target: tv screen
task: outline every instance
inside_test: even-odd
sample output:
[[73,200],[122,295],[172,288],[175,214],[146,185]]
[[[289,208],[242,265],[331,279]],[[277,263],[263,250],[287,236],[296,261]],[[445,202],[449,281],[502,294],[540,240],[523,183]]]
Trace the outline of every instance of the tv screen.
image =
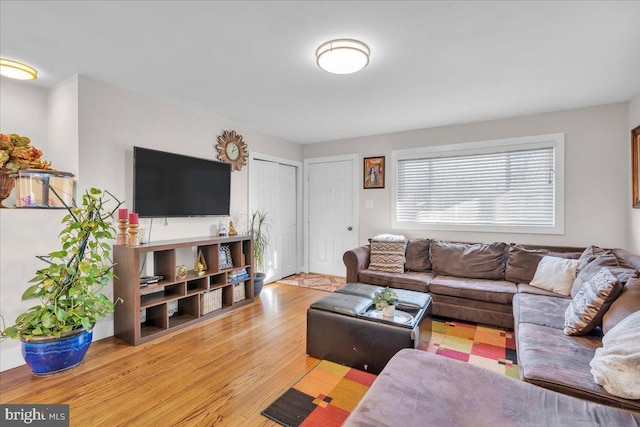
[[200,216],[228,216],[230,212],[230,194],[231,164],[138,147],[134,147],[134,174],[133,209],[141,217],[177,217]]

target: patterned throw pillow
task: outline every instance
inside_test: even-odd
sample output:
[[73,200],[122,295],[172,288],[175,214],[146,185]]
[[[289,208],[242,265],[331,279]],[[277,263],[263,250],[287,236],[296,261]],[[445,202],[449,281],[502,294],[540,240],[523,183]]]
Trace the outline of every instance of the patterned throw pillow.
[[567,335],[583,335],[592,331],[599,323],[611,304],[617,297],[620,293],[622,289],[622,285],[618,279],[607,267],[603,267],[600,271],[583,284],[579,291],[573,298],[565,312],[565,322],[564,333]]
[[387,272],[404,273],[405,253],[407,242],[403,236],[387,235],[381,235],[373,238],[371,242],[369,269],[374,270]]

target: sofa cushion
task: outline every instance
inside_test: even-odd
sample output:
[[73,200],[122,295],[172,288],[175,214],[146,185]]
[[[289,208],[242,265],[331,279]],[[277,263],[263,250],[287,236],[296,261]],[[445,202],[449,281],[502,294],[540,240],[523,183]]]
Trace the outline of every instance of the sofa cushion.
[[632,266],[622,259],[618,258],[613,252],[607,250],[607,252],[599,256],[594,260],[583,268],[577,276],[572,287],[571,292],[572,299],[577,294],[584,282],[590,279],[599,272],[603,267],[607,267],[618,279],[623,285],[627,282],[629,278],[635,274],[635,270]]
[[533,278],[529,285],[566,296],[570,294],[571,288],[576,277],[576,271],[580,260],[563,258],[546,255],[539,262]]
[[518,283],[517,285],[518,293],[523,293],[548,296],[564,299],[570,299],[570,296],[565,296],[552,292],[539,288],[535,287],[525,283]]
[[609,251],[600,247],[593,245],[587,247],[581,255],[579,259],[578,273],[591,262],[599,256],[604,254]]
[[617,298],[613,302],[605,314],[602,321],[602,329],[604,334],[608,334],[608,331],[629,315],[637,311],[640,311],[640,278],[632,277],[628,281]]
[[522,379],[540,386],[566,394],[614,406],[618,406],[640,412],[640,401],[636,401],[619,398],[610,394],[594,381],[590,371],[590,363],[597,348],[601,347],[601,337],[593,334],[581,336],[565,336],[561,329],[526,323],[519,323],[516,331],[517,353],[519,371]]
[[426,272],[431,270],[430,251],[430,239],[416,239],[409,241],[406,250],[406,255],[405,270],[410,271]]
[[374,270],[399,273],[404,273],[405,253],[407,242],[403,236],[396,236],[386,235],[383,237],[374,237],[371,243],[371,251],[370,256],[369,269]]
[[572,301],[568,298],[551,298],[546,296],[522,293],[519,293],[513,297],[513,311],[516,324],[523,323],[528,323],[560,329],[564,328],[564,314],[566,309]]
[[517,283],[528,283],[533,279],[539,262],[545,255],[549,255],[563,258],[578,259],[582,252],[576,248],[566,247],[560,247],[546,248],[522,245],[512,243],[509,248],[505,274],[505,280]]
[[432,240],[431,245],[431,256],[432,270],[437,273],[453,276],[483,279],[503,280],[506,262],[506,243],[497,242],[493,243],[461,243],[436,240]]
[[344,427],[399,426],[558,426],[640,426],[640,414],[635,414],[577,399],[527,384],[499,373],[463,362],[413,349],[403,349],[394,356],[376,379],[361,401],[344,423]]
[[465,278],[441,275],[437,275],[429,284],[429,293],[488,302],[510,305],[512,300],[513,296],[517,291],[516,285],[512,282],[493,280]]
[[611,304],[619,294],[622,288],[620,281],[610,271],[607,267],[603,267],[600,272],[584,283],[565,311],[565,322],[564,333],[567,335],[583,335],[589,332],[600,323],[602,318]]
[[431,273],[415,272],[393,273],[378,271],[370,269],[366,269],[359,272],[358,280],[361,282],[386,287],[390,287],[410,290],[422,292],[427,292],[429,283],[434,276],[435,275]]

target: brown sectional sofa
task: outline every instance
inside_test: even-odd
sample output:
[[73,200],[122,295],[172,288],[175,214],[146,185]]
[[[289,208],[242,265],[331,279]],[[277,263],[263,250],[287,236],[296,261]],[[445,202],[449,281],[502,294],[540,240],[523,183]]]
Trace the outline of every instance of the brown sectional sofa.
[[[433,315],[481,323],[514,329],[520,373],[522,380],[568,395],[640,413],[640,401],[620,398],[610,394],[595,382],[590,372],[589,362],[593,359],[596,349],[602,346],[602,332],[632,312],[640,310],[640,279],[630,278],[640,266],[640,257],[620,249],[610,250],[598,249],[598,254],[607,253],[606,257],[599,258],[588,266],[599,269],[600,263],[610,268],[623,283],[628,283],[605,315],[602,326],[583,336],[568,336],[563,333],[565,311],[571,300],[571,296],[563,296],[530,285],[538,264],[545,255],[576,259],[588,252],[587,248],[543,246],[497,243],[467,243],[420,239],[409,242],[405,254],[405,273],[390,273],[369,269],[370,246],[366,245],[346,252],[343,259],[347,269],[347,282],[358,282],[403,289],[417,290],[429,293],[433,299]],[[577,292],[579,283],[574,285],[572,296]]]
[[512,301],[515,294],[523,292],[551,296],[559,296],[528,285],[535,273],[537,265],[544,255],[578,259],[585,248],[523,245],[497,242],[491,243],[475,243],[453,242],[425,239],[409,241],[406,252],[405,272],[393,273],[369,269],[370,244],[347,251],[343,256],[347,282],[358,282],[430,293],[433,299],[433,314],[441,316],[513,329],[514,323]]

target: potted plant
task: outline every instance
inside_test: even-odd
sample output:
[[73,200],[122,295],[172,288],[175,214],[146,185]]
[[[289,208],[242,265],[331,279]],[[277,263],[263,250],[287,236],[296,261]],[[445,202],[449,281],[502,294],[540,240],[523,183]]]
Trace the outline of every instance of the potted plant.
[[398,299],[397,293],[388,287],[386,288],[382,290],[375,293],[372,301],[375,305],[377,309],[383,309],[383,317],[395,317],[395,304]]
[[254,280],[254,296],[258,296],[261,292],[264,280],[266,276],[264,272],[264,255],[266,250],[270,243],[269,233],[271,228],[270,219],[267,212],[259,211],[252,212],[249,221],[247,234],[253,238],[253,260],[256,267],[256,272]]
[[[114,311],[114,302],[99,291],[113,279],[113,264],[110,259],[111,245],[109,241],[115,239],[116,234],[112,223],[113,213],[122,203],[109,193],[93,188],[83,195],[81,205],[74,207],[63,204],[69,213],[62,220],[64,227],[60,234],[62,249],[37,258],[47,262],[48,266],[37,271],[29,286],[23,294],[22,299],[40,298],[40,303],[17,317],[14,324],[0,332],[1,337],[19,338],[22,342],[22,354],[35,375],[48,375],[72,368],[81,362],[92,340],[93,328],[99,319]],[[112,202],[116,203],[113,208],[106,208]],[[52,192],[64,203],[52,187]]]

